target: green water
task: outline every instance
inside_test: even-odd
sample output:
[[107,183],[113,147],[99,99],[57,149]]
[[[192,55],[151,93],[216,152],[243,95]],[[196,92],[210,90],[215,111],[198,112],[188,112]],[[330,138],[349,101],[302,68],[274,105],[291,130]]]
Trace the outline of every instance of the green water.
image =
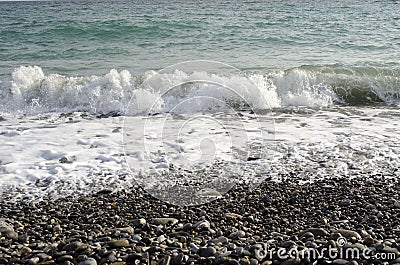
[[10,75],[13,69],[21,65],[37,65],[43,68],[45,72],[73,75],[104,74],[113,68],[126,69],[135,75],[140,74],[149,69],[159,69],[180,61],[201,59],[222,61],[244,70],[284,69],[302,65],[349,64],[356,65],[398,63],[400,58],[400,1],[292,1],[288,0],[280,1],[159,1],[115,1],[102,0],[98,1],[58,1],[0,2],[0,76]]
[[[323,107],[335,105],[400,105],[400,1],[349,0],[333,1],[296,1],[292,0],[272,1],[200,1],[188,0],[168,1],[164,0],[148,1],[105,0],[95,1],[21,1],[5,2],[0,0],[0,111],[11,112],[47,111],[82,110],[94,112],[109,111],[122,111],[144,79],[152,72],[184,61],[209,60],[225,63],[237,68],[254,82],[267,104],[261,108],[296,106]],[[184,73],[174,72],[157,79],[138,102],[138,107],[150,104],[155,96],[161,96],[170,84],[189,82],[188,87],[193,91],[199,88],[188,81],[195,79],[188,69],[180,69]],[[248,92],[247,81],[238,76],[221,75],[210,79],[236,87],[240,93],[250,94],[252,98],[248,105],[257,104],[258,96]],[[205,86],[200,86],[201,93],[210,97],[221,96],[222,100],[231,100],[228,95],[215,94],[218,88],[209,89]],[[212,69],[205,67],[206,76],[214,73]],[[176,100],[185,96],[178,94]]]

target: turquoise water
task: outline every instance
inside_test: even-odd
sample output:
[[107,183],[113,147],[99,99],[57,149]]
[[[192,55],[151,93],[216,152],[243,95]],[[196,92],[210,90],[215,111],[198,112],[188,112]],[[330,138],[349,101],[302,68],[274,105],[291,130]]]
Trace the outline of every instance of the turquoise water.
[[46,77],[54,73],[65,77],[104,76],[112,69],[127,70],[134,77],[142,76],[147,70],[157,70],[173,64],[188,60],[216,60],[232,65],[246,72],[258,73],[264,76],[274,71],[282,71],[286,74],[302,71],[309,81],[304,85],[304,78],[297,73],[299,81],[284,90],[296,91],[306,89],[314,91],[317,83],[339,95],[332,102],[341,102],[350,94],[349,90],[356,88],[373,101],[393,103],[397,100],[400,74],[400,1],[347,0],[335,1],[209,1],[168,1],[164,0],[150,1],[101,1],[64,1],[0,2],[0,86],[9,101],[11,96],[4,90],[19,89],[17,82],[27,71],[20,71],[20,66],[40,66]]
[[221,61],[242,69],[257,69],[288,68],[302,65],[329,64],[337,63],[354,64],[400,62],[400,1],[288,1],[159,1],[102,1],[64,1],[0,2],[0,74],[11,74],[12,69],[21,65],[37,65],[50,72],[77,74],[107,72],[112,68],[127,69],[133,73],[138,74],[150,69],[157,69],[185,60],[208,59]]

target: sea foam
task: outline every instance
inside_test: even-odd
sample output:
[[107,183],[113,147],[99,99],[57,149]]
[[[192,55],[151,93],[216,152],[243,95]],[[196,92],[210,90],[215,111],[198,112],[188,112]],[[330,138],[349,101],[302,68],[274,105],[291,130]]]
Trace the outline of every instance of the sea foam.
[[[128,70],[110,70],[107,74],[87,76],[68,76],[57,74],[46,74],[39,66],[22,66],[15,69],[11,75],[0,83],[0,111],[11,113],[25,113],[85,111],[95,113],[115,111],[132,115],[142,114],[149,111],[164,112],[175,111],[185,113],[213,110],[221,110],[221,104],[216,104],[217,100],[224,103],[222,108],[245,108],[266,109],[293,106],[326,107],[336,104],[353,105],[361,105],[381,103],[398,105],[400,96],[400,69],[361,67],[334,66],[307,66],[284,70],[273,71],[266,73],[236,73],[231,75],[205,72],[186,72],[178,70],[170,73],[159,73],[155,71],[149,71],[140,76],[132,76]],[[202,99],[200,104],[191,104],[177,109],[178,102],[197,97]]]

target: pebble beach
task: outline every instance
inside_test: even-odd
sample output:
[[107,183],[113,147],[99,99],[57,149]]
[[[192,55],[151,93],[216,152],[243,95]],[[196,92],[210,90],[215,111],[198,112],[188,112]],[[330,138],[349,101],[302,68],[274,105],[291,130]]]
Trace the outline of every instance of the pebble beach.
[[[123,191],[102,190],[94,194],[83,196],[73,196],[51,200],[44,200],[35,203],[28,199],[12,200],[6,197],[0,202],[0,232],[0,264],[77,264],[81,265],[106,264],[120,265],[127,264],[264,264],[400,264],[400,180],[388,179],[378,175],[361,178],[336,178],[300,185],[294,180],[278,182],[266,181],[253,190],[243,185],[236,185],[221,199],[196,207],[173,206],[157,200],[138,187]],[[301,255],[281,259],[283,249],[290,250],[296,249],[300,253],[305,250],[314,249],[318,255]],[[371,249],[386,259],[361,256],[364,249]],[[349,248],[360,250],[361,255],[351,252],[353,256],[339,257],[339,252]],[[326,248],[336,249],[336,255],[323,255]]]
[[[34,171],[30,165],[26,172],[37,172],[38,177],[24,185],[4,186],[0,204],[0,264],[61,264],[72,265],[111,264],[115,265],[132,264],[252,264],[400,264],[400,180],[398,176],[397,110],[382,108],[360,111],[342,107],[339,114],[326,111],[307,109],[295,112],[289,109],[274,113],[276,134],[273,158],[257,186],[244,176],[238,176],[228,192],[193,206],[180,206],[168,203],[168,198],[180,198],[179,187],[165,185],[147,189],[115,163],[121,151],[117,146],[120,125],[117,117],[95,117],[75,113],[42,119],[22,119],[14,121],[7,115],[3,122],[8,134],[2,135],[10,147],[14,146],[12,140],[19,144],[38,142],[38,148],[31,144],[31,162],[39,166]],[[44,152],[53,156],[43,156],[42,146],[57,146],[48,142],[40,146],[44,132],[53,140],[61,131],[65,134],[59,141],[60,149]],[[22,162],[15,159],[2,164],[3,171],[10,171]],[[44,169],[49,171],[51,178],[40,178]],[[189,184],[195,177],[187,174]],[[53,168],[62,168],[57,175]],[[87,177],[79,179],[76,172]],[[96,171],[84,171],[92,167]],[[162,185],[162,179],[155,183]],[[326,131],[319,130],[322,125]],[[368,128],[367,134],[362,128]],[[260,159],[261,163],[269,163]]]

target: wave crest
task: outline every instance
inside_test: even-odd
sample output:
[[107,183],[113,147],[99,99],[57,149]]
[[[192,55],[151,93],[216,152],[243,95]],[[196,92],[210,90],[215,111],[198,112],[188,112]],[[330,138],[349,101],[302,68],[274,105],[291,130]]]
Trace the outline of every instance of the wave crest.
[[[200,96],[215,98],[225,101],[229,106],[238,108],[249,107],[262,109],[292,106],[325,107],[337,104],[354,105],[364,105],[379,104],[398,105],[400,97],[400,68],[396,66],[356,66],[330,65],[326,66],[305,66],[284,70],[273,71],[266,73],[237,73],[230,75],[220,75],[213,73],[176,71],[172,73],[157,74],[154,70],[147,72],[142,76],[132,76],[128,70],[117,71],[113,69],[105,75],[72,77],[56,74],[46,75],[39,66],[22,66],[15,69],[11,76],[0,82],[0,111],[15,113],[31,113],[61,111],[84,111],[96,113],[116,111],[134,115],[145,112],[156,102],[160,105],[156,106],[157,111],[171,111],[171,106],[175,106],[178,101],[189,97]],[[216,106],[200,105],[190,110],[181,109],[180,112],[191,111],[207,111]],[[223,84],[238,91],[237,95],[218,84]],[[180,87],[171,93],[167,90],[172,87]],[[248,87],[255,86],[258,93]],[[208,80],[213,82],[199,82],[199,80]],[[132,98],[130,109],[126,108]]]

